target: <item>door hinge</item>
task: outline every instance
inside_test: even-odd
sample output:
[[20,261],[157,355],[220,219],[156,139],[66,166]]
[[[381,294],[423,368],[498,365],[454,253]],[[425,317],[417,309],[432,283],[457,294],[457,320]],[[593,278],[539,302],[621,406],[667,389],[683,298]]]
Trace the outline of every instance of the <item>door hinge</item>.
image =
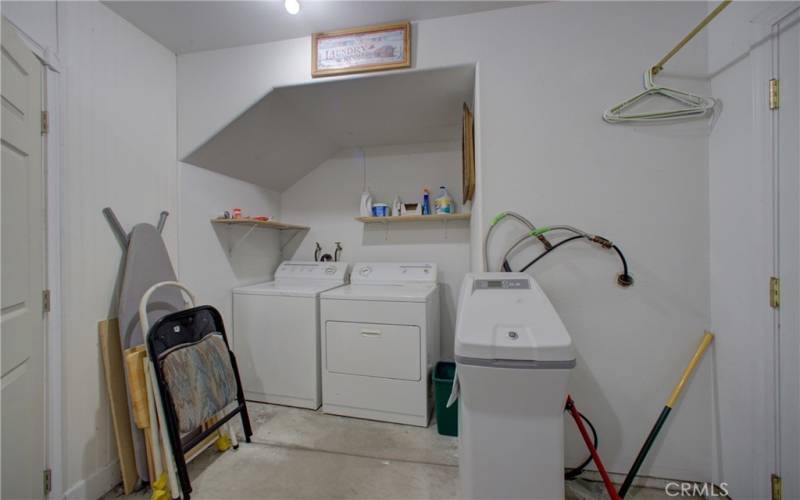
[[780,476],[776,474],[771,474],[771,485],[772,497],[771,495],[772,500],[782,500],[782,481]]
[[769,80],[769,109],[772,110],[778,109],[780,105],[780,85],[778,79],[773,78]]
[[45,469],[43,472],[43,487],[45,496],[51,492],[52,488],[52,474],[51,469]]
[[49,130],[49,115],[48,111],[42,111],[41,114],[41,135],[45,135],[48,134]]
[[42,291],[42,304],[43,312],[47,313],[50,312],[51,308],[51,294],[49,289],[47,289]]
[[780,290],[780,279],[774,276],[770,278],[770,306],[773,308],[780,308],[780,299],[781,295]]

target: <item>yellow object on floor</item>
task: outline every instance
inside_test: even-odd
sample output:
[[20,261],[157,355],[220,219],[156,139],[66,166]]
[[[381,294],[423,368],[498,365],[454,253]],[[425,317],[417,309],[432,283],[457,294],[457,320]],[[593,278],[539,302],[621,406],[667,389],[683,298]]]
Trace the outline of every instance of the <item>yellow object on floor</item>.
[[167,489],[168,478],[166,473],[162,473],[158,480],[152,483],[152,489],[151,500],[169,500],[171,497]]
[[229,436],[223,434],[217,439],[216,443],[216,447],[219,452],[224,452],[231,448],[231,441]]

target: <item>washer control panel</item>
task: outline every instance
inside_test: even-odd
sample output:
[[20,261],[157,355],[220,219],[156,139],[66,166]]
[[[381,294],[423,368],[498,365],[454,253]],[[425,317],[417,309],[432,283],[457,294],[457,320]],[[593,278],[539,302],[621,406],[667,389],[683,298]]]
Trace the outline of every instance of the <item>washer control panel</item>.
[[347,264],[343,262],[316,262],[294,261],[284,261],[278,268],[275,273],[275,279],[318,279],[344,281],[347,276]]

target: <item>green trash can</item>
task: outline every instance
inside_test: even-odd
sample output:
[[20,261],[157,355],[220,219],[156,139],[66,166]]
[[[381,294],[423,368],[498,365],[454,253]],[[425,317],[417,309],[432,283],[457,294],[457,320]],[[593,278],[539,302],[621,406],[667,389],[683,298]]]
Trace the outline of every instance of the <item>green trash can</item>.
[[458,436],[458,404],[454,403],[450,408],[446,407],[453,386],[456,368],[456,363],[447,361],[441,361],[436,364],[433,376],[434,385],[435,407],[438,434],[449,436]]

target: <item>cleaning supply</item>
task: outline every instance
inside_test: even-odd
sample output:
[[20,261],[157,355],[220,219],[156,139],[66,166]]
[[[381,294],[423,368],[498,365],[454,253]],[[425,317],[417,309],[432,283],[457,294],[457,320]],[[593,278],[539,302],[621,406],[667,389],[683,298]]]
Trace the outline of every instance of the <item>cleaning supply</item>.
[[428,189],[424,187],[423,191],[422,210],[422,215],[431,215],[430,202],[430,193]]
[[434,204],[434,214],[452,214],[455,212],[454,207],[454,201],[452,197],[447,190],[446,186],[440,186],[441,191],[439,197],[435,199]]
[[388,216],[388,212],[389,208],[386,203],[375,203],[372,207],[373,216],[378,217],[384,217]]
[[407,216],[422,215],[421,204],[417,202],[411,202],[409,203],[402,203],[400,215]]
[[396,196],[396,197],[392,205],[392,209],[391,214],[393,216],[400,216],[402,212],[402,201],[400,197],[401,196]]
[[372,211],[373,201],[372,196],[368,188],[366,186],[362,192],[360,206],[360,212],[361,216],[368,216],[372,215]]

